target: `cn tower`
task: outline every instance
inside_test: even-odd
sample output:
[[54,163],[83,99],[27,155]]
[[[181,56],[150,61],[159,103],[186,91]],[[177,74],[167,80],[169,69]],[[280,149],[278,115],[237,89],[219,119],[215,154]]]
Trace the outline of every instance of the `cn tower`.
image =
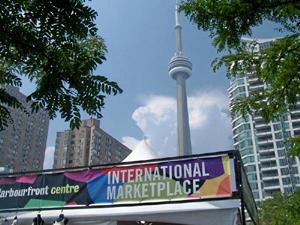
[[185,80],[189,78],[192,74],[192,64],[187,57],[185,57],[182,51],[182,45],[181,32],[182,28],[179,22],[179,7],[176,3],[175,17],[176,25],[175,24],[176,40],[176,50],[175,54],[171,59],[169,63],[169,75],[176,81],[177,87],[177,141],[178,139],[177,148],[177,156],[189,155],[193,154],[192,153],[190,133],[189,120],[187,104],[187,100]]

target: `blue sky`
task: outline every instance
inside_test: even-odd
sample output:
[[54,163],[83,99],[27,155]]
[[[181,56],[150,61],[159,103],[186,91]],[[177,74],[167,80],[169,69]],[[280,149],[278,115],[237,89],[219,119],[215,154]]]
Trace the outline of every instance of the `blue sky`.
[[[175,0],[96,0],[87,3],[99,13],[96,22],[99,29],[98,33],[104,38],[108,49],[107,61],[97,67],[95,74],[106,75],[109,79],[117,81],[124,91],[120,96],[108,96],[101,121],[101,127],[111,135],[132,148],[146,135],[151,145],[162,156],[168,156],[175,155],[176,138],[175,109],[176,104],[175,99],[176,94],[175,83],[168,75],[168,63],[175,51],[174,14]],[[211,62],[218,54],[212,44],[208,33],[201,31],[181,14],[181,23],[183,27],[183,50],[193,63],[193,74],[187,82],[187,91],[189,98],[189,105],[193,153],[199,153],[208,151],[227,150],[232,148],[230,124],[230,119],[228,113],[227,88],[229,84],[223,69],[214,74],[210,66]],[[46,162],[47,169],[51,163],[55,141],[56,132],[68,128],[69,124],[59,119],[50,122],[47,145],[48,149],[46,158],[51,160]],[[268,38],[274,36],[273,28],[268,23],[254,31],[257,38]],[[21,90],[28,94],[33,86],[26,81]],[[83,119],[89,118],[87,115],[83,115]]]

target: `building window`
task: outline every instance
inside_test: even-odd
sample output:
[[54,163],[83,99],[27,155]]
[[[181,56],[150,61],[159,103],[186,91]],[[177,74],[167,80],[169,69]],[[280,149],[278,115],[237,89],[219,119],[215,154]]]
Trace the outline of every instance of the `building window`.
[[250,172],[255,172],[256,170],[256,169],[255,165],[247,165],[249,166],[245,166],[245,169],[247,173]]
[[243,163],[244,163],[247,164],[245,163],[255,162],[254,156],[249,156],[243,159]]
[[287,165],[287,160],[285,159],[279,159],[279,162],[280,166],[284,166]]
[[282,133],[280,131],[279,133],[275,133],[275,138],[278,139],[282,139],[283,137]]
[[274,148],[274,147],[273,143],[268,143],[264,144],[260,144],[259,147],[260,150],[269,150]]
[[288,185],[292,182],[291,181],[290,177],[285,177],[287,178],[282,178],[283,185]]
[[249,174],[247,175],[249,182],[254,181],[258,180],[257,179],[257,178],[256,174]]
[[284,192],[288,193],[292,193],[293,191],[294,190],[290,187],[286,187],[288,188],[284,188]]
[[262,176],[265,177],[273,177],[278,176],[278,171],[276,170],[271,170],[267,171],[262,171]]
[[294,177],[294,182],[298,184],[300,183],[300,178],[298,177]]
[[296,167],[292,167],[291,170],[292,173],[294,174],[298,174],[298,168]]
[[279,157],[286,156],[285,150],[278,150],[278,153]]
[[261,152],[260,155],[260,159],[264,159],[273,158],[275,157],[275,153],[273,151],[271,152]]
[[261,162],[261,167],[264,168],[276,167],[277,166],[276,161],[268,161],[266,162]]
[[266,126],[268,127],[256,128],[256,132],[258,133],[262,133],[271,132],[271,127],[270,126]]
[[257,190],[258,188],[258,184],[256,183],[250,183],[250,186],[252,190]]
[[280,141],[276,142],[276,144],[277,148],[281,148],[284,147],[284,142],[283,141]]
[[253,196],[255,199],[259,199],[259,194],[256,190],[254,193],[253,191]]
[[275,180],[267,180],[262,183],[264,183],[264,187],[268,187],[277,186],[279,185],[279,180],[277,179],[273,179]]
[[289,173],[289,169],[287,168],[282,168],[281,170],[281,174],[284,175],[288,175]]
[[274,130],[280,130],[281,129],[281,125],[279,124],[274,124]]
[[247,148],[240,150],[240,152],[242,157],[248,155],[253,155],[253,151],[252,146],[251,148]]

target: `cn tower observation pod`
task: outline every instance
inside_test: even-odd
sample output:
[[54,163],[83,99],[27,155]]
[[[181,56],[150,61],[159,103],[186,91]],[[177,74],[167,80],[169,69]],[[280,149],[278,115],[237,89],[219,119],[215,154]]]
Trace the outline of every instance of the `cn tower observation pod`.
[[185,80],[189,78],[192,74],[192,63],[188,60],[187,56],[186,58],[183,54],[181,55],[176,55],[170,59],[172,60],[169,63],[169,75],[170,75],[172,79],[177,80],[178,76],[182,76]]

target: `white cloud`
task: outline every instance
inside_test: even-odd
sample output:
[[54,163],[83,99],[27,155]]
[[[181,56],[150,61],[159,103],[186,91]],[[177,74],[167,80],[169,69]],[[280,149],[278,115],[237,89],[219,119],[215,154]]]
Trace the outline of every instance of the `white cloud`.
[[54,157],[54,153],[55,147],[51,146],[50,146],[46,148],[45,153],[45,157],[43,167],[43,169],[52,169]]
[[223,94],[219,92],[213,92],[207,93],[197,93],[196,95],[189,97],[188,101],[189,103],[189,113],[190,127],[191,129],[195,129],[200,128],[206,125],[211,121],[209,121],[210,113],[212,112],[216,112],[222,115],[223,115],[222,111],[226,109],[228,109],[227,100],[226,96]]
[[[216,91],[209,91],[211,92],[197,93],[188,98],[190,124],[193,153],[202,153],[206,152],[227,150],[232,148],[231,132],[230,117],[228,111],[228,99],[224,94]],[[177,136],[176,119],[176,102],[175,98],[155,95],[148,98],[142,105],[135,110],[132,116],[137,125],[148,139],[153,148],[161,156],[172,156],[176,155]],[[124,143],[133,147],[137,144],[137,139],[131,137],[122,138]],[[135,145],[132,145],[134,139]]]
[[176,135],[176,100],[170,97],[160,96],[152,96],[143,104],[145,105],[138,108],[134,111],[132,117],[133,119],[148,139],[149,143],[158,154],[162,156],[165,156],[164,152],[167,151],[174,150],[176,146],[176,141],[175,143]]
[[160,125],[173,118],[174,114],[174,110],[176,106],[176,102],[175,99],[169,97],[161,96],[151,96],[149,100],[145,102],[145,106],[137,108],[134,112],[132,116],[132,117],[136,122],[139,127],[143,130],[146,129],[150,122],[154,125]]

